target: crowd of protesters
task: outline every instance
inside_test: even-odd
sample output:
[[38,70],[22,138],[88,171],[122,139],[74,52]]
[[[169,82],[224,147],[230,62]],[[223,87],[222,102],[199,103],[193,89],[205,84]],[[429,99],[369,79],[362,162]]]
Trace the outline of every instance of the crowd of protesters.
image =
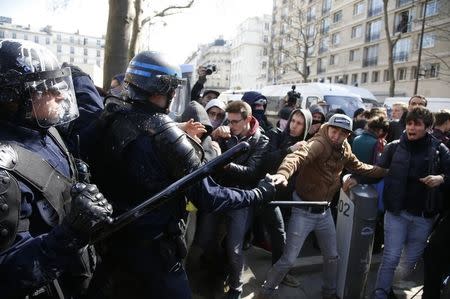
[[[49,298],[62,298],[66,285],[57,282],[70,274],[69,260],[81,254],[87,260],[99,258],[99,265],[89,270],[89,281],[83,283],[83,289],[71,293],[72,298],[118,298],[148,296],[158,298],[192,298],[191,289],[210,298],[227,284],[226,299],[239,299],[242,295],[246,242],[271,251],[271,264],[256,298],[272,298],[281,283],[296,288],[301,284],[289,273],[308,235],[314,232],[324,260],[322,299],[337,299],[338,252],[335,219],[332,212],[338,190],[350,191],[356,184],[373,184],[379,192],[379,211],[373,251],[382,253],[376,284],[371,293],[372,298],[394,298],[393,283],[411,273],[420,259],[424,257],[424,298],[439,298],[442,281],[450,271],[449,244],[448,187],[450,183],[450,111],[432,113],[426,108],[428,99],[419,95],[412,96],[408,104],[394,103],[391,116],[384,108],[358,109],[352,116],[339,109],[328,111],[322,102],[300,110],[300,97],[288,97],[273,124],[266,116],[268,98],[256,91],[245,92],[240,100],[225,103],[217,90],[203,90],[208,74],[204,66],[198,69],[199,78],[191,92],[191,98],[179,120],[168,117],[171,100],[182,81],[176,69],[154,52],[142,52],[134,57],[125,73],[113,76],[110,90],[104,93],[105,104],[89,77],[75,66],[52,69],[52,82],[61,77],[74,82],[80,114],[78,119],[61,114],[55,123],[42,124],[49,117],[19,113],[33,105],[38,94],[52,100],[62,94],[73,100],[65,89],[73,85],[69,81],[57,92],[52,89],[38,90],[35,83],[30,100],[22,83],[49,75],[43,67],[0,64],[0,103],[2,110],[0,122],[12,130],[2,130],[1,191],[7,201],[5,210],[12,201],[23,203],[14,209],[16,215],[0,218],[0,225],[15,225],[17,238],[1,239],[0,272],[5,279],[0,286],[8,298],[35,297],[42,293]],[[125,213],[144,200],[243,142],[249,145],[246,152],[219,170],[175,195],[176,200],[168,201],[96,246],[97,254],[90,241],[98,225],[107,225],[117,213]],[[36,173],[45,168],[52,176],[64,172],[64,181],[58,190],[39,185],[29,173]],[[73,152],[92,164],[93,178],[100,188],[81,179],[85,165],[73,166]],[[266,203],[273,201],[329,202],[326,206],[305,205],[284,209]],[[12,50],[1,52],[6,61],[20,60],[22,43],[6,42]],[[16,151],[31,161],[27,168],[14,169]],[[34,208],[41,217],[39,231],[34,231],[37,221],[31,213]],[[54,148],[43,153],[38,138]],[[343,182],[344,173],[352,174]],[[30,147],[30,140],[37,143]]]

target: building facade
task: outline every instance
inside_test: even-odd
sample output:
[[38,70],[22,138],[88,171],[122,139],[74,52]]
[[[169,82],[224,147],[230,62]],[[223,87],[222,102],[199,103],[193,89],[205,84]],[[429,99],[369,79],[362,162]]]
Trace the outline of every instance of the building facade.
[[231,62],[230,89],[259,89],[267,84],[268,56],[268,52],[271,18],[269,14],[262,17],[255,17],[249,18],[243,22],[238,26],[236,35],[231,42]]
[[52,51],[60,62],[66,62],[77,65],[90,75],[94,82],[100,86],[102,85],[104,54],[104,45],[105,41],[104,37],[97,37],[79,34],[79,32],[74,33],[70,33],[52,30],[51,25],[39,30],[33,30],[29,26],[13,25],[10,19],[4,17],[0,19],[0,39],[5,38],[29,40],[42,45]]
[[[194,65],[194,69],[198,69],[198,66],[205,66],[205,67],[214,65],[216,67],[216,71],[207,76],[207,80],[204,85],[204,89],[212,89],[221,92],[230,89],[230,68],[231,64],[230,57],[230,44],[222,38],[218,38],[211,44],[199,46],[198,50],[189,57],[184,63]],[[194,70],[193,77],[191,83],[193,84],[197,81],[198,77],[196,70]]]
[[[394,76],[396,83],[395,96],[409,96],[413,93],[416,77],[418,77],[418,93],[430,97],[448,97],[450,93],[450,39],[448,31],[450,24],[450,1],[442,0],[389,0],[387,8],[388,26],[391,39],[395,44],[392,53],[394,68],[393,75],[388,71],[388,44],[386,36],[383,0],[274,0],[269,65],[269,83],[330,82],[356,85],[369,89],[381,100],[389,95],[390,76]],[[425,18],[420,68],[418,66],[419,52],[422,33],[422,24],[424,12]]]

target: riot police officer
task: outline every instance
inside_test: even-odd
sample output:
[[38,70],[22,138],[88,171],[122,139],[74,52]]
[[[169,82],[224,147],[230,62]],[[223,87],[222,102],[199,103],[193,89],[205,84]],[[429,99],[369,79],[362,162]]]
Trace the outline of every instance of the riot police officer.
[[[129,64],[125,77],[125,101],[111,99],[106,105],[102,118],[102,139],[98,141],[97,151],[94,155],[93,176],[105,194],[113,203],[116,211],[123,212],[155,194],[165,187],[199,167],[202,162],[202,148],[192,139],[178,128],[176,124],[167,115],[171,101],[177,89],[182,83],[179,69],[167,63],[160,54],[153,52],[141,52],[134,57]],[[186,275],[182,265],[182,259],[187,252],[182,241],[182,220],[186,214],[186,197],[195,203],[197,208],[212,211],[243,207],[269,199],[273,196],[274,189],[272,183],[265,181],[261,182],[257,188],[250,190],[229,189],[216,184],[211,178],[207,177],[174,200],[170,200],[137,221],[118,232],[104,245],[102,270],[96,273],[92,289],[92,297],[123,298],[191,298],[190,291]]]
[[0,40],[0,277],[0,293],[2,298],[72,298],[80,294],[85,288],[94,265],[95,253],[87,246],[91,228],[96,224],[109,220],[112,209],[110,205],[98,190],[96,186],[77,182],[77,172],[74,161],[55,127],[73,120],[78,116],[78,111],[69,68],[61,69],[57,60],[49,50],[32,42],[16,40]]

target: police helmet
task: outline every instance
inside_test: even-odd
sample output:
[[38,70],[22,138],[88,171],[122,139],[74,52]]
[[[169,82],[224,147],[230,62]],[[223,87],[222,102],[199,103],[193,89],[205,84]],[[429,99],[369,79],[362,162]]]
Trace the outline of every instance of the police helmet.
[[167,63],[165,59],[158,52],[144,51],[136,55],[130,62],[126,71],[125,78],[125,86],[128,99],[132,101],[147,101],[150,95],[166,95],[168,100],[167,107],[168,108],[176,90],[183,82],[180,68]]
[[78,111],[70,68],[61,69],[55,56],[46,48],[30,41],[11,39],[0,39],[0,104],[11,103],[16,103],[17,109],[13,111],[10,119],[40,126],[46,128],[67,123],[78,117]]

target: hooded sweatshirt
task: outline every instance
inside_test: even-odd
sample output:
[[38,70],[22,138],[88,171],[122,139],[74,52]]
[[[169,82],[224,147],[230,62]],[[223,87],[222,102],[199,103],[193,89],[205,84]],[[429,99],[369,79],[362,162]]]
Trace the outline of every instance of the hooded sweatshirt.
[[[267,172],[271,173],[275,173],[282,161],[286,155],[292,152],[289,147],[300,141],[305,140],[312,122],[312,116],[308,109],[294,109],[288,117],[286,126],[284,131],[277,129],[272,130],[268,132],[269,142],[269,151],[270,151],[266,157],[266,168]],[[302,136],[294,136],[296,137],[290,135],[290,124],[292,120],[293,114],[297,113],[299,110],[305,119],[305,127]]]
[[328,136],[328,124],[323,124],[316,135],[304,146],[300,149],[286,156],[279,168],[276,174],[280,174],[289,179],[298,169],[299,173],[295,180],[295,189],[300,198],[305,201],[331,201],[334,195],[338,190],[340,186],[340,177],[343,167],[354,173],[366,176],[378,178],[386,176],[387,170],[379,167],[370,165],[360,162],[352,152],[350,144],[345,139],[341,146],[334,146]]
[[[224,111],[225,114],[226,106],[223,100],[219,99],[215,98],[217,99],[213,99],[207,103],[205,107],[205,111],[208,112],[209,109],[213,107],[216,107]],[[212,125],[213,129],[215,129],[221,125],[222,125],[226,118],[226,116],[222,121],[215,123],[213,123],[215,122],[210,120]]]
[[196,122],[199,122],[204,125],[207,132],[202,135],[201,140],[201,145],[205,153],[205,160],[209,161],[217,156],[217,152],[214,149],[211,144],[212,139],[211,139],[210,135],[213,129],[207,113],[205,109],[202,105],[195,101],[191,101],[183,113],[181,117],[181,121],[185,122],[192,119]]

